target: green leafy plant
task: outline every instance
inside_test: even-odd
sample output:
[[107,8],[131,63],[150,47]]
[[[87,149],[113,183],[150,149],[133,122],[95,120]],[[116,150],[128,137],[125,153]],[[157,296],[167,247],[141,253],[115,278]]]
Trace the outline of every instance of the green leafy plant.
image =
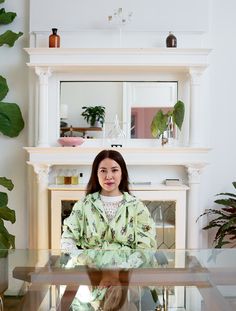
[[[8,249],[12,247],[14,248],[15,246],[15,237],[11,234],[7,230],[4,225],[4,221],[10,221],[11,223],[15,223],[16,218],[15,217],[15,211],[7,207],[8,202],[8,198],[7,193],[3,192],[0,192],[0,249]],[[0,177],[0,185],[6,188],[10,191],[14,188],[12,181],[4,177]]]
[[[24,127],[24,122],[19,106],[15,103],[10,103],[1,101],[6,97],[9,90],[6,79],[0,75],[0,132],[5,135],[9,137],[14,137],[18,136],[21,131]],[[15,237],[9,233],[5,226],[4,221],[9,221],[13,224],[16,220],[15,215],[15,211],[7,207],[8,201],[8,195],[4,192],[0,192],[0,249],[7,249],[15,247]],[[3,34],[0,35],[0,46],[5,44],[10,47],[14,46],[15,41],[24,33],[21,32],[15,33],[10,30],[6,30]],[[1,8],[0,11],[0,25],[4,25],[13,22],[16,16],[16,13],[10,12],[5,12],[5,9]],[[12,190],[14,186],[11,180],[4,177],[0,177],[0,185],[6,188],[10,191]],[[0,0],[0,4],[4,2],[4,0]]]
[[86,121],[91,125],[89,126],[95,126],[96,121],[97,122],[101,122],[102,127],[105,119],[105,107],[103,106],[91,106],[87,107],[85,106],[81,108],[84,109],[84,110],[81,115],[83,116]]
[[173,108],[166,113],[165,113],[160,109],[153,118],[151,125],[151,130],[152,136],[159,139],[168,128],[169,124],[169,118],[172,117],[173,123],[181,130],[184,118],[185,110],[184,103],[181,101],[177,101]]
[[[211,218],[214,216],[204,228],[203,226],[203,230],[208,230],[214,228],[218,229],[214,238],[213,245],[215,245],[215,248],[221,248],[225,245],[228,244],[233,247],[236,245],[236,194],[225,192],[227,193],[220,193],[216,196],[223,196],[223,198],[213,201],[218,204],[225,206],[220,209],[209,209],[198,217],[197,222],[200,217],[207,215]],[[236,182],[232,182],[234,187],[236,190]]]

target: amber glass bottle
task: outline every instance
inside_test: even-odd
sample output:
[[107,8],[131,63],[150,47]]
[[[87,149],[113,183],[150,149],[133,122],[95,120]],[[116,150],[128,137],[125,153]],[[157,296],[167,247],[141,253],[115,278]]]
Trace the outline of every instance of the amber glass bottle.
[[60,37],[57,33],[57,28],[52,28],[52,33],[49,37],[49,48],[59,48],[60,46]]
[[166,39],[166,47],[177,47],[177,40],[175,36],[170,32],[169,33],[169,34],[167,38]]

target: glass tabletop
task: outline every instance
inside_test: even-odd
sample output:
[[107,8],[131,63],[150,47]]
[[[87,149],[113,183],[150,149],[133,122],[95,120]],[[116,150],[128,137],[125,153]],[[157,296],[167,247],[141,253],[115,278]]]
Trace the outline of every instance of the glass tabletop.
[[[155,310],[174,310],[205,311],[210,310],[219,311],[236,310],[236,249],[169,250],[132,250],[123,248],[111,250],[81,250],[71,253],[66,253],[60,250],[8,250],[0,260],[0,288],[3,298],[11,296],[17,296],[22,298],[18,310],[118,310],[144,311]],[[111,309],[111,304],[117,302],[120,298],[121,303]]]

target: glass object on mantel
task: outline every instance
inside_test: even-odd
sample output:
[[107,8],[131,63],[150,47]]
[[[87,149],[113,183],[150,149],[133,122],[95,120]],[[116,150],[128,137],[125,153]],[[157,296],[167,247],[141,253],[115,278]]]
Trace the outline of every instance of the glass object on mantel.
[[52,28],[52,33],[49,37],[49,48],[59,48],[60,46],[60,37],[57,33],[58,29],[56,28]]
[[115,116],[114,122],[111,123],[111,128],[108,129],[108,122],[104,124],[104,138],[107,138],[111,144],[111,146],[122,147],[124,142],[124,140],[126,137],[126,135],[123,129],[121,128],[119,119],[117,113]]

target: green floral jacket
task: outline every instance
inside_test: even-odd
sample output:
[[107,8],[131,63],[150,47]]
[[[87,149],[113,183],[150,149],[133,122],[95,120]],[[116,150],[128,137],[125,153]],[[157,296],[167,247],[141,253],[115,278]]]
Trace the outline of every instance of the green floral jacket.
[[75,204],[69,217],[64,220],[62,240],[72,240],[78,248],[87,249],[114,249],[125,248],[138,249],[149,248],[156,249],[156,232],[154,222],[146,206],[138,199],[126,192],[123,195],[123,201],[118,210],[114,218],[109,223],[99,194],[97,191],[96,193],[87,195],[84,199]]

